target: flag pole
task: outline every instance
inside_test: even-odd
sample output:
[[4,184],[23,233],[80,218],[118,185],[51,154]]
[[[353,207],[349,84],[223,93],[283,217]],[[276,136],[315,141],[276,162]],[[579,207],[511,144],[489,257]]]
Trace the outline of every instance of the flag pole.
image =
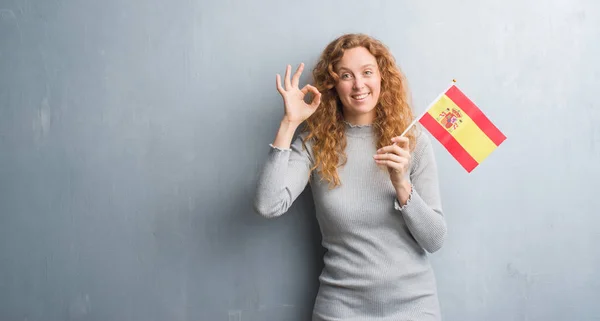
[[443,91],[430,103],[422,114],[418,117],[413,120],[400,136],[403,137],[411,128],[413,126],[426,114],[429,110],[450,88],[455,85],[457,79],[453,79],[451,84]]

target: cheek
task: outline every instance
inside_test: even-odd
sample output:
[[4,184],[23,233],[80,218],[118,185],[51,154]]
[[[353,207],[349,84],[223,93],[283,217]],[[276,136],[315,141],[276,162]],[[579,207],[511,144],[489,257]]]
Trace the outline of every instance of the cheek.
[[349,86],[345,83],[341,83],[336,86],[336,90],[339,96],[343,99],[343,97],[348,95],[350,94],[352,90],[351,86]]
[[373,80],[375,81],[371,82],[369,87],[370,87],[372,92],[375,94],[379,94],[381,90],[381,85],[380,81]]

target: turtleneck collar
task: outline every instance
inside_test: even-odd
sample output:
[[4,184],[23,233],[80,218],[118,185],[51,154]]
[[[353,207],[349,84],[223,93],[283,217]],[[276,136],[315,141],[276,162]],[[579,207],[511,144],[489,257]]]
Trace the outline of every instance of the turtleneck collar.
[[356,137],[368,137],[373,135],[374,134],[373,129],[373,125],[371,124],[360,125],[356,125],[344,120],[344,122],[346,130],[346,135]]

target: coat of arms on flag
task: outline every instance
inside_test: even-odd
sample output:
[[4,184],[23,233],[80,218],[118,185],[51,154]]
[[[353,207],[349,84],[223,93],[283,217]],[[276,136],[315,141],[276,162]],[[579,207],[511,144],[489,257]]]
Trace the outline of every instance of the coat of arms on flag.
[[437,98],[431,104],[423,114],[412,123],[418,122],[432,134],[459,163],[469,173],[486,158],[507,138],[487,117],[454,83]]
[[446,108],[446,110],[442,111],[436,119],[437,121],[441,123],[443,127],[447,129],[451,133],[458,128],[459,124],[462,123],[462,114],[460,110],[455,108],[449,109],[451,108]]

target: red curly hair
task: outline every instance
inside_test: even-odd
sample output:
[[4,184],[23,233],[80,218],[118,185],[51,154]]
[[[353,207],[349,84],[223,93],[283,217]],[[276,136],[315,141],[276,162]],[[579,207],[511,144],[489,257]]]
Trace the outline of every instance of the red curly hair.
[[[308,133],[306,140],[311,140],[315,163],[310,171],[318,169],[321,178],[330,183],[330,187],[336,187],[341,184],[337,171],[338,166],[343,166],[347,159],[344,151],[346,146],[345,126],[341,102],[335,88],[336,84],[339,80],[339,76],[335,71],[335,66],[342,58],[346,50],[358,47],[364,47],[375,57],[381,76],[381,93],[376,107],[376,117],[372,125],[377,136],[377,149],[392,143],[391,139],[401,134],[413,120],[413,114],[410,105],[406,79],[397,65],[393,56],[385,45],[378,40],[363,34],[346,34],[336,39],[326,46],[319,59],[313,71],[315,86],[322,94],[320,105],[313,115],[307,119],[303,131]],[[409,139],[411,151],[415,144],[415,126],[404,135]]]

